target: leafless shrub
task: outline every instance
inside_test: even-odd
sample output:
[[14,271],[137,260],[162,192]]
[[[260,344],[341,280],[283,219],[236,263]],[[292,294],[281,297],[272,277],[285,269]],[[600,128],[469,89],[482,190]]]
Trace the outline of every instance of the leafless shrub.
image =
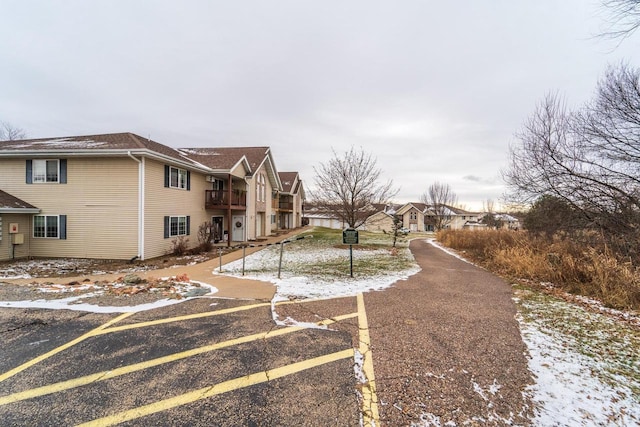
[[207,252],[211,251],[213,249],[212,236],[212,222],[208,221],[201,224],[198,229],[197,236],[199,244],[196,248],[198,253]]
[[182,256],[187,254],[189,250],[189,239],[183,236],[179,236],[171,241],[171,247],[169,253],[175,256]]

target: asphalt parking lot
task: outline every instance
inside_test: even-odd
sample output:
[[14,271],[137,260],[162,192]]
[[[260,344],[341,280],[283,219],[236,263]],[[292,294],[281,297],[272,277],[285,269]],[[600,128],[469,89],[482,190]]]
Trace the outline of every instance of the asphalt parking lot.
[[[366,372],[368,337],[362,296],[303,303],[284,303],[276,308],[282,320],[291,317],[308,322],[301,326],[278,326],[273,322],[270,302],[208,298],[194,299],[181,304],[132,314],[99,314],[56,310],[0,309],[0,335],[2,342],[0,365],[0,418],[5,426],[98,425],[236,426],[291,425],[356,426],[377,416],[373,373],[363,380],[361,372]],[[354,370],[354,361],[364,354],[364,368]]]

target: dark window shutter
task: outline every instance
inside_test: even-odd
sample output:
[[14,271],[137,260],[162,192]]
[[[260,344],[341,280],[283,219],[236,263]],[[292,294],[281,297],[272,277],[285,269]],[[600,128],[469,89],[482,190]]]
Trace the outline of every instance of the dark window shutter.
[[189,171],[187,171],[187,176],[186,189],[189,190],[191,189],[191,172]]
[[33,173],[33,169],[32,160],[28,159],[27,161],[26,159],[26,183],[28,184],[32,184],[33,182],[33,177],[32,179]]
[[170,236],[170,218],[169,216],[165,216],[164,219],[164,238],[169,238]]
[[67,238],[67,215],[59,215],[59,239],[66,240]]
[[59,183],[62,184],[66,184],[67,182],[67,159],[60,159],[59,162],[60,170]]
[[167,165],[165,165],[164,168],[165,173],[164,180],[164,187],[168,188],[170,183],[170,167]]
[[190,216],[186,216],[186,235],[190,235]]

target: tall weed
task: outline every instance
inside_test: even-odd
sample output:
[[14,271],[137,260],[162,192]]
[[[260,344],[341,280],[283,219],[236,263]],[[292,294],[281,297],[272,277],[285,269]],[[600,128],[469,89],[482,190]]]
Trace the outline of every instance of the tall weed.
[[447,230],[437,233],[437,239],[444,245],[460,251],[464,251],[466,256],[498,274],[515,279],[526,279],[541,282],[549,282],[569,292],[599,299],[607,306],[620,309],[640,309],[640,269],[629,260],[619,259],[605,244],[593,239],[589,245],[572,240],[569,236],[560,234],[554,236],[550,239],[525,232],[516,232],[505,230]]

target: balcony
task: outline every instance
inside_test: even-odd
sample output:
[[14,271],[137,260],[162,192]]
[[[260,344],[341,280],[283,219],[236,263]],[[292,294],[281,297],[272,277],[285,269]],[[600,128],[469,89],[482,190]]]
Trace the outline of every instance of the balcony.
[[293,197],[291,196],[280,196],[278,203],[278,209],[281,211],[288,211],[292,212],[294,210],[294,206]]
[[223,209],[246,210],[247,203],[246,202],[246,191],[238,190],[219,190],[205,190],[205,209]]
[[293,211],[294,206],[292,201],[286,201],[280,200],[279,205],[279,210],[284,211]]

